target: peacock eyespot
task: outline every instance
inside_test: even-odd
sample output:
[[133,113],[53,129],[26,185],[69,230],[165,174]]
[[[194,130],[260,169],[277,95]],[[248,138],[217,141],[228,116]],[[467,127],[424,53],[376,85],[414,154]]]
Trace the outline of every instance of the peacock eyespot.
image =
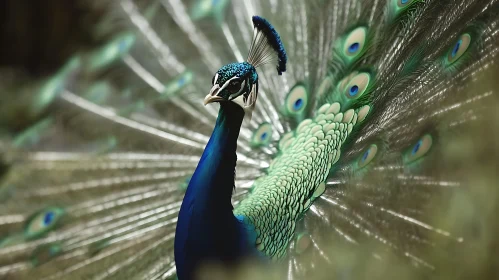
[[264,146],[268,144],[270,142],[272,133],[272,126],[268,123],[263,123],[259,125],[259,126],[255,131],[251,139],[251,142],[253,146]]
[[365,161],[369,155],[369,150],[367,150],[364,154],[362,158],[362,162],[366,162]]
[[288,94],[286,98],[285,108],[288,115],[294,115],[302,113],[306,107],[308,103],[308,93],[306,89],[303,85],[296,85]]
[[[369,87],[371,81],[371,77],[369,73],[363,72],[361,72],[352,77],[348,83],[344,90],[344,94],[345,94],[347,98],[354,99],[356,99],[360,97],[366,92],[368,87]],[[340,83],[340,91],[342,87],[342,85],[345,83],[344,82]]]
[[419,140],[413,148],[412,153],[413,155],[417,153],[419,150],[421,146],[422,142],[422,140]]
[[354,42],[356,43],[351,44],[348,49],[348,52],[352,54],[357,52],[359,48],[360,44],[358,42]]
[[397,5],[401,8],[412,2],[412,0],[397,0]]
[[57,226],[61,218],[65,212],[62,208],[56,207],[51,207],[36,213],[29,218],[27,222],[25,227],[24,236],[28,239],[32,239],[37,238],[42,236]]
[[431,136],[432,135],[427,134],[422,137],[405,153],[404,157],[404,161],[408,163],[410,163],[422,158],[424,156],[428,153],[432,145],[433,140]]
[[260,137],[262,141],[265,141],[266,140],[268,136],[267,132],[265,132],[260,136],[262,137]]
[[118,49],[120,53],[122,53],[126,51],[128,47],[128,42],[124,39],[120,41],[118,45]]
[[298,110],[302,108],[303,104],[303,99],[299,98],[300,99],[297,99],[294,103],[293,109],[296,110]]
[[178,85],[179,86],[183,86],[185,83],[185,77],[182,77],[177,81]]
[[451,54],[451,56],[453,59],[456,55],[462,43],[462,39],[460,39],[456,44]]
[[465,54],[469,47],[471,42],[471,38],[470,34],[466,33],[460,36],[449,51],[446,58],[448,64],[451,64],[455,62]]
[[358,167],[361,168],[362,168],[368,165],[375,157],[377,153],[378,149],[377,145],[376,144],[372,144],[367,148],[358,161]]
[[364,27],[358,27],[346,35],[343,48],[343,53],[346,57],[353,58],[362,53],[363,50],[365,45],[367,34],[367,29]]
[[351,86],[349,92],[350,96],[354,96],[358,93],[359,87],[357,85],[353,85],[352,88]]
[[48,211],[45,215],[43,220],[43,224],[46,226],[51,224],[51,221],[52,223],[55,217],[55,213],[52,211]]

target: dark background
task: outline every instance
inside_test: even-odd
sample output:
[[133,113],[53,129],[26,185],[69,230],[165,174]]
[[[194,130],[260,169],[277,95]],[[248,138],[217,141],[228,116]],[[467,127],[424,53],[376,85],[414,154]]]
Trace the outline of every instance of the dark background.
[[89,3],[94,1],[74,0],[0,0],[0,68],[14,68],[22,71],[33,77],[45,76],[55,71],[76,51],[90,48],[100,43],[91,35],[92,25],[98,22],[103,13],[96,7],[92,7]]

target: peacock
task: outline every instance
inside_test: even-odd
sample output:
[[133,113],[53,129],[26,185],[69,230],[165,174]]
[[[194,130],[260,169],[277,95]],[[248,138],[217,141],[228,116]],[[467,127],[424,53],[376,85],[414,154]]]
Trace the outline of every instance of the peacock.
[[70,51],[58,68],[45,75],[33,75],[18,65],[0,67],[0,279],[430,279],[496,279],[499,272],[497,260],[499,197],[497,167],[499,125],[498,98],[499,6],[496,0],[367,0],[267,1],[187,0],[83,1],[86,36],[93,42]]

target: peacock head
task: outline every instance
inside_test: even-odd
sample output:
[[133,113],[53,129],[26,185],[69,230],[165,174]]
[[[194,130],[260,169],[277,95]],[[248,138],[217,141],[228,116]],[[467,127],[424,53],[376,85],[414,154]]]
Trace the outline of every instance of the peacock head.
[[277,32],[271,24],[266,20],[258,16],[253,16],[252,19],[254,27],[254,37],[250,47],[247,62],[233,63],[224,66],[217,71],[212,80],[212,87],[209,94],[204,98],[204,105],[215,102],[234,102],[243,108],[250,118],[256,102],[258,93],[258,75],[256,69],[262,65],[272,63],[276,65],[276,69],[279,75],[286,71],[287,56],[282,42]]
[[224,66],[216,72],[212,80],[212,87],[209,94],[205,97],[204,102],[205,105],[214,102],[233,102],[245,109],[252,109],[255,105],[258,93],[258,75],[255,67],[251,64],[247,62],[240,63],[232,63]]

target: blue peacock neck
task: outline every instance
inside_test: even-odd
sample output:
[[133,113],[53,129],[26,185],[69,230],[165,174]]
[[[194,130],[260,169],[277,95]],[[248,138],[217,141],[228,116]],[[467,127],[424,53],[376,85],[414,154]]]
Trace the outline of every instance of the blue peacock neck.
[[231,198],[234,186],[237,141],[245,111],[235,103],[222,101],[214,130],[188,186],[180,211],[177,225],[175,243],[175,257],[179,279],[191,279],[191,275],[198,265],[206,261],[215,260],[226,262],[236,261],[247,253],[247,238],[241,225],[232,212],[233,208]]
[[224,218],[229,219],[233,219],[231,198],[234,186],[235,170],[237,158],[236,154],[237,142],[244,114],[244,110],[239,106],[231,102],[221,102],[219,113],[213,132],[189,184],[184,202],[192,204],[194,212],[201,214],[210,221],[211,218],[219,220]]
[[198,171],[208,176],[204,177],[209,179],[211,183],[206,185],[201,192],[207,200],[206,204],[221,211],[232,210],[231,198],[234,186],[235,170],[237,158],[236,153],[237,145],[237,141],[244,116],[244,112],[242,108],[232,102],[221,102],[220,108],[216,124],[196,170],[195,175]]

